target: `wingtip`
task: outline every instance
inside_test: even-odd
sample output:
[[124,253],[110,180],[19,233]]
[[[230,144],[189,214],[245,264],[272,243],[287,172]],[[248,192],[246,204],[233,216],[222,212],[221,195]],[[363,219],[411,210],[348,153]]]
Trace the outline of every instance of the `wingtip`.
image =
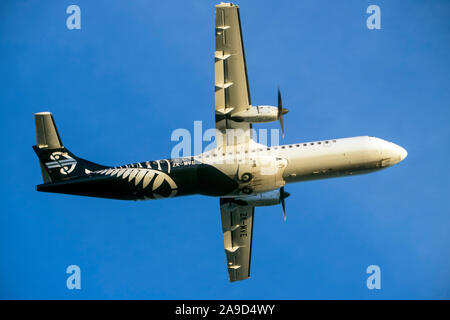
[[215,6],[218,7],[239,7],[239,6],[233,3],[229,2],[220,2],[220,3]]

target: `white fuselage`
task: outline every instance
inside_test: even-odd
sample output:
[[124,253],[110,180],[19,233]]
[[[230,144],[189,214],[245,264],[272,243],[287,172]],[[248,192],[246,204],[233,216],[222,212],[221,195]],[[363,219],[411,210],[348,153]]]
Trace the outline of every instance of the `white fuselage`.
[[404,159],[407,155],[406,150],[396,144],[374,137],[363,136],[349,138],[328,140],[283,146],[281,146],[280,156],[286,155],[288,162],[288,166],[284,172],[283,177],[287,183],[292,182],[333,177],[347,175],[366,173],[385,168],[396,164]]
[[[396,144],[374,137],[362,136],[357,137],[309,142],[268,147],[252,141],[247,146],[239,146],[229,149],[217,148],[196,157],[201,162],[212,165],[230,177],[239,182],[239,190],[229,196],[255,194],[276,189],[288,183],[367,173],[389,167],[403,160],[407,155],[406,150]],[[251,175],[251,181],[242,178],[246,173]]]

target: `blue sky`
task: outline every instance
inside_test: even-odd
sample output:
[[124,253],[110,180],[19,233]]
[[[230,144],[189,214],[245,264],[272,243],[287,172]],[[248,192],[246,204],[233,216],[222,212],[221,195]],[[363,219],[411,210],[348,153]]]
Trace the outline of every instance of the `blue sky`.
[[[0,130],[2,136],[0,242],[0,298],[76,299],[123,298],[152,299],[411,299],[450,298],[450,233],[449,176],[450,26],[450,3],[446,1],[240,1],[241,16],[252,100],[253,104],[276,104],[276,86],[282,88],[284,104],[291,112],[285,117],[286,143],[363,135],[375,136],[395,142],[408,150],[408,158],[397,166],[369,175],[288,185],[291,196],[287,201],[288,222],[284,224],[280,206],[257,208],[255,218],[251,280],[228,284],[218,199],[199,196],[144,202],[127,202],[35,192],[35,185],[42,182],[38,161],[31,147],[35,143],[34,112],[53,111],[64,145],[79,156],[102,164],[115,165],[168,157],[175,143],[169,140],[174,128],[193,129],[193,120],[202,120],[205,128],[214,127],[213,100],[214,3],[210,1],[2,1],[0,5]],[[372,263],[381,267],[381,290],[367,290],[365,269]],[[81,30],[66,29],[66,7],[73,3],[81,6]],[[81,291],[66,289],[66,267],[73,264],[81,266]],[[382,30],[368,30],[366,9],[371,4],[380,5]],[[258,127],[278,128],[277,123]]]

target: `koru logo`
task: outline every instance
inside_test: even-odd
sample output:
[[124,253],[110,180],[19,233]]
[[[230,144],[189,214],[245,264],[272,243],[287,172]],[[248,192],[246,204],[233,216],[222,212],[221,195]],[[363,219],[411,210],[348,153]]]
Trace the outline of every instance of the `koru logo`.
[[60,171],[61,174],[66,175],[70,173],[74,170],[77,163],[78,162],[67,154],[69,153],[63,152],[54,152],[50,155],[50,159],[54,161],[45,163],[48,169],[59,168],[61,168]]

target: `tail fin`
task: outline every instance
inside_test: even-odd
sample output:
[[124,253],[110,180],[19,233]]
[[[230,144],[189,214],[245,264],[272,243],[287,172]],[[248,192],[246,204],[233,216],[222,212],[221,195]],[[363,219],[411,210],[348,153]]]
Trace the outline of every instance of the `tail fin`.
[[50,183],[82,176],[89,171],[94,171],[104,169],[106,167],[77,157],[64,147],[56,127],[52,114],[49,112],[41,112],[35,114],[37,144],[33,147],[39,159],[44,183]]

